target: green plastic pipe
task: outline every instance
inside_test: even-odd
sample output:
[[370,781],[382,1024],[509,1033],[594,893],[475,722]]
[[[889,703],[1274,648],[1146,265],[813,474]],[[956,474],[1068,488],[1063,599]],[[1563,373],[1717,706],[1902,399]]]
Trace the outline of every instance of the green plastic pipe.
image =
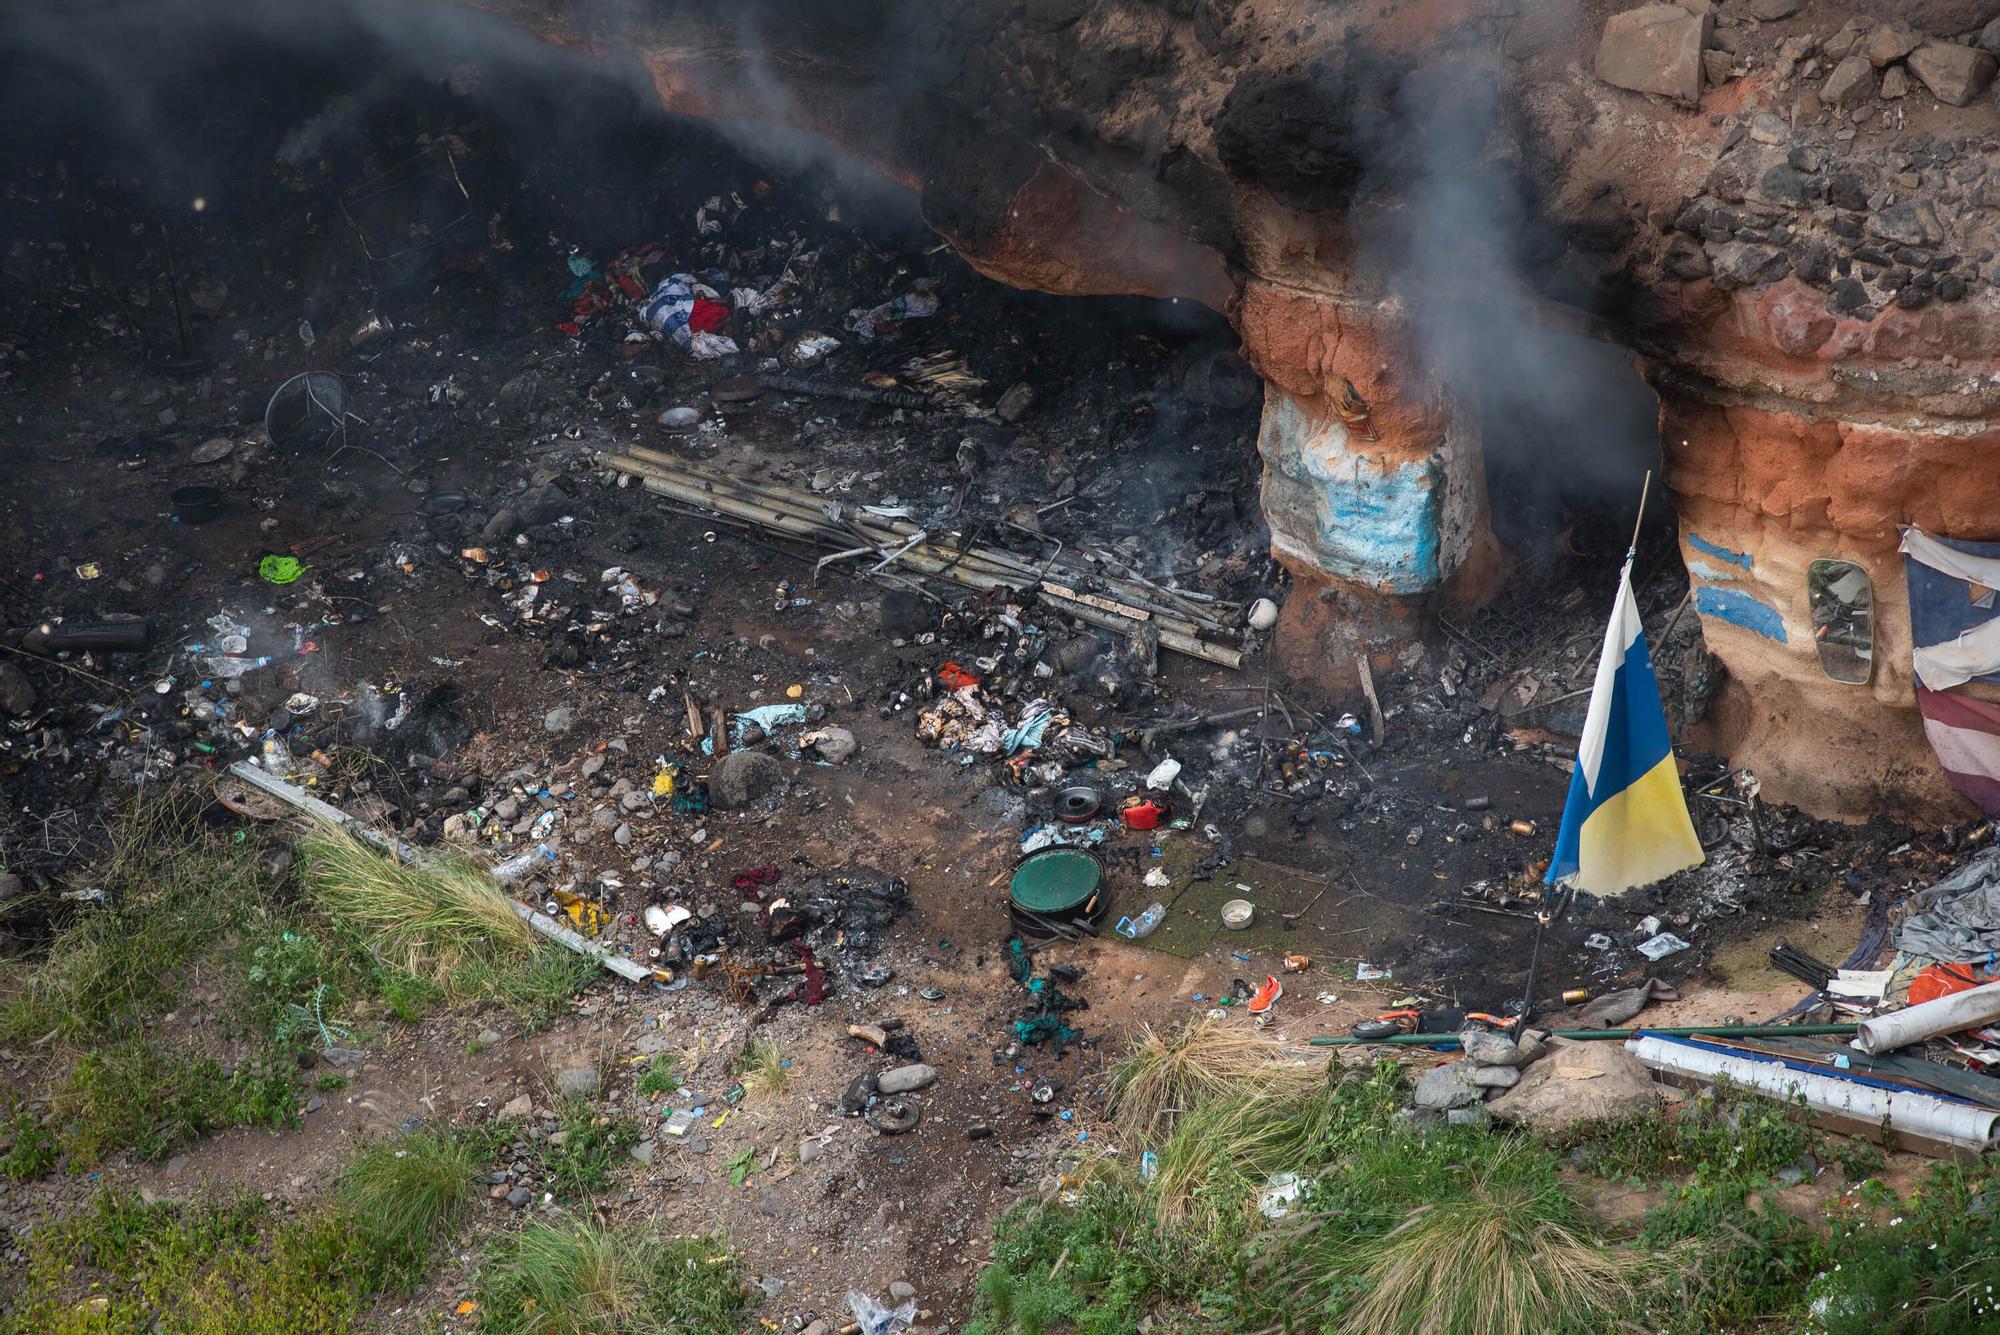
[[[1851,1036],[1857,1032],[1858,1024],[1713,1026],[1672,1028],[1662,1027],[1643,1027],[1639,1029],[1606,1029],[1554,1031],[1552,1036],[1574,1041],[1626,1040],[1641,1032],[1673,1037],[1770,1037]],[[1401,1034],[1379,1039],[1365,1039],[1349,1036],[1318,1036],[1308,1040],[1311,1046],[1334,1047],[1356,1045],[1457,1046],[1458,1034],[1448,1034]]]

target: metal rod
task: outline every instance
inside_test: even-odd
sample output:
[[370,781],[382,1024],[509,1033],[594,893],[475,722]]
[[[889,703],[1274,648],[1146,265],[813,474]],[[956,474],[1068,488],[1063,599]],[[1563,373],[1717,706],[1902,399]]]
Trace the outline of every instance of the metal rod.
[[1635,555],[1643,520],[1643,516],[1649,493],[1652,470],[1648,468],[1642,487],[1642,494],[1635,522],[1634,532],[1628,552]]
[[[1774,1025],[1672,1027],[1661,1028],[1564,1030],[1554,1031],[1552,1036],[1573,1041],[1600,1041],[1629,1039],[1641,1033],[1673,1037],[1714,1037],[1851,1036],[1857,1032],[1858,1024]],[[1317,1036],[1308,1040],[1310,1046],[1329,1047],[1372,1045],[1447,1047],[1459,1044],[1457,1034],[1402,1034],[1374,1040],[1345,1036]]]
[[186,359],[190,354],[188,328],[182,305],[174,253],[170,230],[163,219],[160,226],[170,287],[176,318],[181,356]]
[[[884,531],[902,539],[924,535],[939,552],[949,552],[955,562],[976,564],[1032,584],[1059,569],[1071,573],[1070,583],[1096,582],[1121,600],[1212,635],[1228,634],[1229,623],[1207,611],[1166,605],[1154,598],[1171,593],[1143,580],[1133,581],[1107,576],[1071,561],[1032,562],[991,547],[946,545],[954,535],[929,532],[910,520],[886,520],[864,514],[835,521],[828,513],[828,504],[813,495],[671,456],[642,446],[625,446],[622,454],[608,453],[600,460],[605,466],[643,476],[657,476],[676,481],[696,480],[705,489],[757,500],[818,525],[851,529],[881,543],[885,551],[896,543],[877,536]],[[1233,605],[1217,604],[1226,610]]]
[[[608,455],[602,460],[605,466],[638,475],[645,490],[757,523],[780,532],[831,543],[850,541],[854,525],[837,526],[823,514],[809,517],[800,504],[744,500],[729,494],[729,487],[706,479],[675,477],[673,471],[631,456]],[[929,543],[904,555],[901,564],[921,572],[983,590],[1001,587],[1016,588],[1023,582],[980,561],[968,563],[964,554]],[[1149,609],[1163,647],[1233,668],[1241,667],[1240,652],[1202,640],[1199,625]],[[1059,600],[1059,610],[1089,624],[1129,633],[1135,623],[1129,618],[1097,609],[1043,586],[1042,593]],[[875,537],[865,530],[858,530],[858,536]]]

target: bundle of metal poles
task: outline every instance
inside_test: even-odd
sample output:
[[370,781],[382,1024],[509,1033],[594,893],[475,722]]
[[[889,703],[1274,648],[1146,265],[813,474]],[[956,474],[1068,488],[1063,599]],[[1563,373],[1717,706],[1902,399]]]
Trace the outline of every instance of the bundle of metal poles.
[[786,486],[740,476],[636,446],[599,456],[601,466],[636,477],[647,491],[720,516],[836,550],[820,566],[839,560],[874,559],[868,575],[891,570],[949,581],[982,591],[1000,588],[1035,593],[1048,607],[1090,625],[1129,635],[1152,629],[1160,647],[1232,668],[1241,667],[1242,653],[1214,640],[1231,633],[1232,625],[1222,617],[1240,614],[1238,606],[1158,585],[1139,576],[1115,576],[1062,554],[1038,561],[988,546],[965,543],[957,533],[933,533],[905,519],[888,518]]

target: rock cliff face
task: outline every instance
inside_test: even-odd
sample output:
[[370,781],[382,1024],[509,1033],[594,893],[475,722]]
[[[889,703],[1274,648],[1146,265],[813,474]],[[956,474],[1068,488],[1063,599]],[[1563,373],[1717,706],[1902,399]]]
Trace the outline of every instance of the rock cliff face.
[[[1488,524],[1479,394],[1455,357],[1502,357],[1529,396],[1567,393],[1561,359],[1539,351],[1538,330],[1580,328],[1632,351],[1660,400],[1662,458],[1704,629],[1731,678],[1705,739],[1758,770],[1767,794],[1831,813],[1951,808],[1912,705],[1898,524],[1963,538],[2000,538],[2000,122],[1990,85],[2000,44],[2000,0],[1685,0],[1681,6],[1406,0],[1370,5],[1264,0],[1233,6],[1150,0],[627,6],[617,17],[525,0],[468,0],[551,40],[642,62],[666,107],[695,114],[752,118],[810,131],[921,191],[926,216],[975,266],[1003,281],[1062,292],[1185,296],[1228,313],[1267,389],[1260,445],[1274,551],[1297,579],[1282,620],[1281,652],[1303,671],[1403,647],[1442,608],[1487,597],[1507,566]],[[1878,603],[1876,669],[1867,685],[1834,684],[1817,667],[1804,567],[1816,557],[1849,558],[1869,571]],[[1585,439],[1548,442],[1550,468],[1568,467],[1595,447]]]

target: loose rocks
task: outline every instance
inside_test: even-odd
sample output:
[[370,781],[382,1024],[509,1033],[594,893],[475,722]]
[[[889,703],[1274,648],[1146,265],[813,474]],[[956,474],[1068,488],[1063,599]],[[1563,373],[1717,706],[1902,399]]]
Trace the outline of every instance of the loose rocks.
[[1678,5],[1651,4],[1613,15],[1606,23],[1595,61],[1596,75],[1605,82],[1629,90],[1672,97],[1691,104],[1699,101],[1703,78],[1701,54],[1713,26],[1710,14],[1696,15]]
[[1483,1090],[1472,1078],[1479,1068],[1469,1061],[1456,1061],[1433,1069],[1420,1079],[1414,1091],[1414,1100],[1418,1108],[1444,1111],[1474,1103],[1482,1097]]
[[1941,102],[1954,107],[1965,107],[1992,82],[1997,67],[1995,57],[1984,50],[1929,39],[1908,54],[1907,67]]

